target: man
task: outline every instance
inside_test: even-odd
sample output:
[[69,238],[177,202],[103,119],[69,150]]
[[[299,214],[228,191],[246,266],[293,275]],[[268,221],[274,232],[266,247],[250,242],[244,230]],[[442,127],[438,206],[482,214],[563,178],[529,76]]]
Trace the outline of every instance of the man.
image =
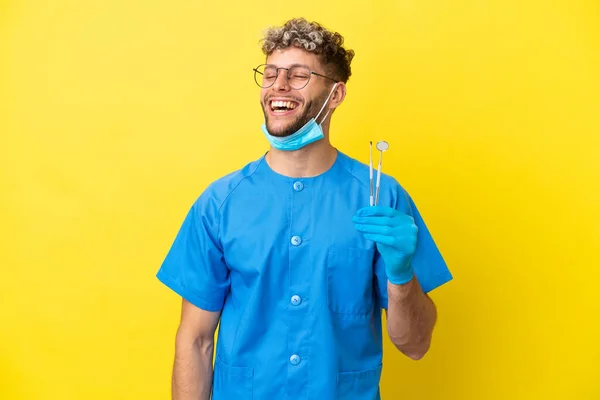
[[[177,332],[172,391],[174,399],[208,399],[211,393],[214,400],[340,399],[353,400],[380,399],[379,384],[382,367],[382,308],[387,312],[387,332],[398,350],[417,361],[429,350],[437,310],[426,293],[452,278],[412,199],[391,176],[382,175],[379,205],[369,206],[369,168],[339,151],[328,142],[331,114],[344,101],[353,52],[344,49],[342,36],[302,19],[294,19],[279,27],[268,30],[262,43],[267,63],[254,69],[265,119],[262,130],[271,148],[258,159],[212,183],[192,205],[156,277],[183,298],[181,321]],[[213,370],[213,339],[218,321],[220,325]]]

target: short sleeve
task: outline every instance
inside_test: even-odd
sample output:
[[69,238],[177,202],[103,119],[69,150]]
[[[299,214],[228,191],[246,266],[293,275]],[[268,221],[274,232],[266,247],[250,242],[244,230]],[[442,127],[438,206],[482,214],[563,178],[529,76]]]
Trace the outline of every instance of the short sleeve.
[[187,214],[156,276],[161,282],[188,301],[198,307],[208,311],[221,311],[225,298],[229,290],[229,274],[224,259],[222,249],[219,242],[219,219],[218,208],[213,199],[205,192],[193,205]]
[[[418,227],[416,251],[412,259],[412,265],[416,276],[424,292],[427,293],[431,291],[452,279],[452,275],[448,268],[442,255],[412,198],[406,192],[403,197],[397,203],[396,208],[411,215]],[[376,250],[375,261],[375,277],[381,308],[387,308],[388,297],[387,296],[387,278],[384,262],[380,254]]]

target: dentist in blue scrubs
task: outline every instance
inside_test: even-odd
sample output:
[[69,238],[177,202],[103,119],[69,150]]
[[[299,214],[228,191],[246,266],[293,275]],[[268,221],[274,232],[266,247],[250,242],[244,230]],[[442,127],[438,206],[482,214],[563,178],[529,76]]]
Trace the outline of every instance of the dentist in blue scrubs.
[[[423,357],[429,349],[436,320],[436,308],[427,293],[453,278],[412,198],[393,177],[382,174],[379,205],[369,206],[369,167],[334,148],[328,137],[333,112],[344,102],[354,52],[343,47],[343,36],[300,18],[267,30],[261,44],[266,62],[254,69],[254,78],[260,89],[260,100],[266,123],[255,131],[269,141],[269,150],[240,169],[213,181],[193,202],[157,274],[158,279],[182,298],[181,320],[176,333],[172,385],[172,399],[255,400],[380,400],[383,334],[387,334],[398,350],[415,361]],[[387,313],[387,326],[382,327],[382,310]],[[214,336],[219,323],[215,350]]]

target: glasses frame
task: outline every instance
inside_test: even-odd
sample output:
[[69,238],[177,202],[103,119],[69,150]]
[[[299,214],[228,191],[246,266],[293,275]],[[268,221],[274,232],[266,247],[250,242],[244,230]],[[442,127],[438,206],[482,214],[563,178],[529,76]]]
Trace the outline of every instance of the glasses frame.
[[[290,67],[277,67],[271,64],[261,64],[254,68],[253,67],[255,83],[260,87],[264,89],[270,88],[274,85],[278,78],[280,70],[286,70],[287,72],[285,76],[287,85],[294,90],[300,90],[306,87],[310,81],[312,75],[319,76],[330,80],[336,83],[340,82],[335,79],[325,75],[315,72],[311,70],[307,67],[303,65],[294,65]],[[302,67],[306,69],[310,73],[309,78],[304,86],[297,88],[291,86],[289,82],[289,70],[295,67]],[[257,69],[264,66],[272,67],[276,69],[276,74],[275,78],[272,83],[268,86],[262,86],[257,78],[258,75],[263,76],[265,75]]]

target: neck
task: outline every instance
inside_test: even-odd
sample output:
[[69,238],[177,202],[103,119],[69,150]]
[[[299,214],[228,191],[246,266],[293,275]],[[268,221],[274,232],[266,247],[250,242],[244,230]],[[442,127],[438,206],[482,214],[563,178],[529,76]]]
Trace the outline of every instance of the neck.
[[329,142],[326,137],[320,140],[307,145],[301,149],[294,151],[283,151],[271,148],[266,155],[266,161],[272,170],[282,175],[295,178],[305,178],[317,176],[329,170],[336,160],[337,155],[337,151]]

